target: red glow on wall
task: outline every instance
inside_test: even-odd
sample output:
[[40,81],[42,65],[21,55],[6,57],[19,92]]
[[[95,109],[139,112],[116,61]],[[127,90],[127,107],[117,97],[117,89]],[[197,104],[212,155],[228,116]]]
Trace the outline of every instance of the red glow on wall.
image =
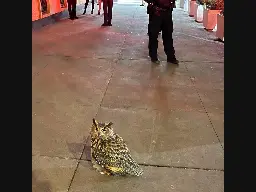
[[67,8],[67,0],[32,0],[32,21],[33,21],[47,17],[51,15],[62,11]]

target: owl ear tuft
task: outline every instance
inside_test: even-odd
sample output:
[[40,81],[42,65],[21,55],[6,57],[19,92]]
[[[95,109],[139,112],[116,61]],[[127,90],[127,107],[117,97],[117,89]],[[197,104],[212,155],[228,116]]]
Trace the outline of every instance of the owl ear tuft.
[[93,123],[95,127],[98,127],[98,123],[93,117]]
[[105,126],[107,127],[111,127],[113,124],[114,123],[110,122]]

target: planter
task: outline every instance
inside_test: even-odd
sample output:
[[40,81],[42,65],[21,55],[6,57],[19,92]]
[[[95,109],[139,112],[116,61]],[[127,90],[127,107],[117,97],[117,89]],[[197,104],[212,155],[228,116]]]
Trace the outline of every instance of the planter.
[[217,14],[221,13],[220,12],[220,10],[211,10],[204,8],[203,17],[203,25],[206,30],[213,30],[217,23]]
[[196,1],[190,1],[189,8],[189,16],[193,17],[195,14],[196,5],[197,5]]
[[217,16],[217,26],[216,37],[223,41],[224,41],[224,16],[219,14]]
[[184,11],[188,11],[189,7],[189,0],[184,0]]
[[195,13],[194,17],[196,22],[202,23],[203,21],[203,17],[204,9],[203,5],[197,4],[196,7]]

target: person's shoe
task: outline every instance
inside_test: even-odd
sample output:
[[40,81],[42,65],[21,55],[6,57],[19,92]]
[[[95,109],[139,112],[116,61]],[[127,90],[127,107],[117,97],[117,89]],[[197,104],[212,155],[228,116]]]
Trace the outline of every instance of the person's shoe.
[[108,23],[104,23],[100,26],[109,26]]
[[167,62],[170,63],[178,65],[179,63],[179,61],[175,58],[177,57],[173,57],[171,58],[167,58]]
[[74,17],[72,16],[69,17],[70,20],[74,20]]
[[98,15],[100,15],[100,11],[98,11]]
[[78,19],[78,17],[76,16],[74,16],[74,19]]
[[112,23],[110,22],[109,21],[108,26],[112,26]]
[[92,9],[91,14],[93,14],[93,10]]
[[151,62],[156,64],[160,64],[160,62],[158,58],[155,58],[151,57]]
[[83,13],[84,16],[86,12],[86,8]]

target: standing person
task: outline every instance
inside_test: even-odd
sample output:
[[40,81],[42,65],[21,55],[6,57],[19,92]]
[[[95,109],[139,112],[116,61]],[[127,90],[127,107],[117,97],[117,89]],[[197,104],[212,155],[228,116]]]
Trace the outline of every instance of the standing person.
[[100,15],[101,10],[102,0],[98,0],[98,4],[99,6],[98,11],[98,15]]
[[[89,2],[89,0],[86,0],[85,4],[84,9],[83,15],[85,15]],[[95,4],[94,0],[92,0],[91,3],[92,3],[92,7],[91,14],[93,14],[94,6],[94,2]]]
[[158,57],[157,54],[158,44],[158,40],[157,40],[159,32],[162,31],[162,36],[165,54],[167,55],[167,62],[175,64],[178,64],[179,62],[176,58],[175,54],[175,50],[173,46],[173,39],[172,37],[173,29],[172,12],[175,5],[175,0],[147,0],[147,3],[152,3],[153,7],[152,17],[150,22],[149,25],[149,42],[148,46],[149,50],[149,55],[151,59],[151,61],[155,63],[159,63]]
[[103,0],[103,4],[104,18],[104,24],[103,22],[102,26],[112,26],[112,12],[113,4],[113,0]]
[[76,15],[76,6],[77,0],[67,0],[68,4],[68,8],[69,14],[71,20],[78,19],[78,17]]

